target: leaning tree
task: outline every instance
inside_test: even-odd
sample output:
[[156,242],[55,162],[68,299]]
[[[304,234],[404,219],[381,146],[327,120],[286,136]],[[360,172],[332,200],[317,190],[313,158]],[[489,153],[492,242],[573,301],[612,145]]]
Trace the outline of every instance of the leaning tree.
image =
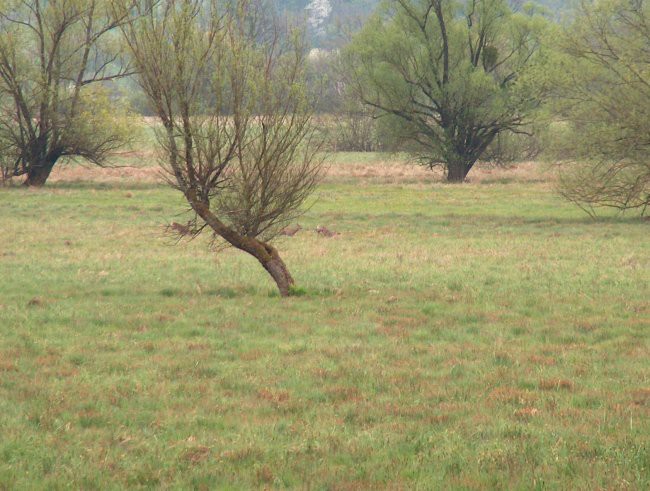
[[454,0],[395,0],[385,5],[355,38],[347,52],[349,78],[354,90],[362,101],[390,119],[398,137],[409,142],[409,147],[420,162],[430,167],[441,165],[445,168],[449,182],[461,182],[497,136],[502,133],[524,131],[531,111],[539,105],[542,96],[534,86],[526,83],[522,74],[535,64],[540,47],[539,34],[546,22],[539,16],[513,12],[505,0],[472,0],[460,3]]
[[24,184],[30,186],[43,186],[56,163],[63,157],[80,157],[97,164],[103,164],[108,156],[129,140],[126,124],[126,114],[115,101],[111,101],[104,83],[127,75],[131,69],[121,59],[116,29],[123,19],[113,17],[108,3],[103,0],[0,0],[0,149],[5,160],[11,157],[12,163],[4,166],[6,173],[15,176],[26,176]]
[[[262,4],[247,0],[226,2],[198,0],[141,0],[131,12],[131,21],[121,29],[138,71],[139,81],[161,123],[157,132],[163,167],[169,172],[170,183],[183,194],[195,214],[190,227],[195,234],[207,229],[230,245],[254,256],[274,279],[282,296],[289,295],[294,281],[276,248],[268,242],[301,212],[301,206],[317,184],[321,172],[320,144],[315,135],[304,83],[305,51],[300,33],[289,28],[280,29]],[[116,12],[124,12],[126,6],[115,3]]]

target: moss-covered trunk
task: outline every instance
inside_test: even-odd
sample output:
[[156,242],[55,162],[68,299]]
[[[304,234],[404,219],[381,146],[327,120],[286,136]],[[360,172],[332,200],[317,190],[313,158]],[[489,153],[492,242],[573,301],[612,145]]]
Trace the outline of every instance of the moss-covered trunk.
[[214,232],[225,240],[234,247],[248,253],[256,258],[273,279],[277,286],[281,296],[286,297],[290,295],[290,289],[294,285],[294,281],[289,271],[277,250],[272,246],[256,238],[242,235],[230,228],[211,212],[208,205],[196,199],[194,195],[188,193],[187,197],[192,207]]

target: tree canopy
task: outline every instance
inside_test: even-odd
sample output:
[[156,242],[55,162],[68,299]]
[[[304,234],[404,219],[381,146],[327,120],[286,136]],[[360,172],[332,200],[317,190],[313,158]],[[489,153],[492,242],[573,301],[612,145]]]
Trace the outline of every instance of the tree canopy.
[[650,3],[646,0],[600,0],[595,2],[582,1],[577,8],[574,21],[554,39],[559,52],[557,57],[554,84],[554,106],[556,114],[568,125],[566,133],[571,140],[565,143],[574,162],[562,164],[560,190],[563,195],[592,213],[599,207],[645,210],[650,203],[650,82]]
[[54,165],[63,157],[80,157],[101,165],[111,153],[122,146],[129,137],[124,122],[125,113],[115,101],[110,101],[108,93],[101,83],[119,78],[129,73],[130,69],[122,60],[115,28],[121,21],[110,14],[108,4],[102,0],[5,0],[0,3],[0,149],[13,160],[10,171],[14,176],[27,175],[25,184],[39,186],[45,183]]
[[366,104],[377,109],[385,117],[390,117],[401,138],[410,142],[410,147],[419,161],[428,166],[444,165],[449,181],[462,181],[496,136],[505,131],[521,131],[528,122],[528,116],[540,104],[541,95],[532,84],[526,82],[525,72],[536,62],[540,48],[540,34],[546,24],[541,16],[513,12],[504,0],[472,0],[464,4],[449,0],[399,0],[386,3],[355,38],[347,53],[352,88]]

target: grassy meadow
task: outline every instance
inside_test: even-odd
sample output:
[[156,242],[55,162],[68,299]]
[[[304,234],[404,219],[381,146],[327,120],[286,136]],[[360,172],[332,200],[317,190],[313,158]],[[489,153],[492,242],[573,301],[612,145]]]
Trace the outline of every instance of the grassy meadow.
[[[71,167],[57,171],[44,190],[0,189],[0,489],[121,489],[128,488],[219,489],[281,488],[306,489],[649,489],[650,481],[650,221],[631,217],[590,218],[554,194],[550,177],[531,164],[515,170],[478,170],[467,185],[446,185],[433,175],[384,156],[344,154],[335,158],[295,237],[281,237],[276,243],[299,286],[300,296],[279,299],[269,277],[253,259],[235,250],[211,251],[206,237],[178,244],[164,232],[164,224],[185,219],[182,197],[156,179],[151,157],[136,169],[83,170]],[[320,224],[341,234],[328,239],[313,232]]]

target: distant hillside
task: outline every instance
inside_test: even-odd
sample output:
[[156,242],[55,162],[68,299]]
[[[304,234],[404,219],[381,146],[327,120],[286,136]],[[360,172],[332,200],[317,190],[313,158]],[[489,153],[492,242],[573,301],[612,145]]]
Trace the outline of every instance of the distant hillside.
[[303,18],[306,22],[309,36],[316,47],[325,47],[339,44],[341,35],[351,29],[356,30],[361,24],[375,9],[381,0],[274,0],[279,11],[283,14]]
[[[306,21],[310,39],[315,47],[327,47],[336,45],[340,43],[345,33],[356,29],[375,9],[382,0],[273,0],[280,13],[300,18]],[[562,13],[568,10],[571,0],[538,0],[534,2],[548,9],[550,15],[559,18]],[[514,5],[520,6],[528,0],[511,0]]]

